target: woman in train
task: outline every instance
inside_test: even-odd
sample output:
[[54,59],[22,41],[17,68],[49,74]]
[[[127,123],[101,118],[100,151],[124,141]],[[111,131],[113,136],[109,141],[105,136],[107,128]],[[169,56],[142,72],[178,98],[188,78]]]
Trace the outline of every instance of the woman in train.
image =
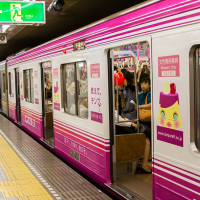
[[125,106],[122,110],[121,112],[121,116],[122,118],[126,118],[130,120],[138,118],[137,117],[137,112],[133,103],[132,103],[133,101],[136,102],[136,96],[135,85],[133,84],[133,80],[134,78],[132,74],[132,73],[127,70],[123,73],[125,80],[124,79],[123,95],[125,99]]
[[[145,146],[144,155],[142,163],[142,168],[138,170],[138,173],[151,173],[151,168],[148,164],[149,155],[150,153],[151,135],[151,121],[146,122],[142,121],[142,123],[140,118],[140,126],[139,130],[144,133],[146,137]],[[151,110],[151,96],[150,83],[150,79],[149,74],[144,74],[140,79],[140,84],[139,82],[142,91],[143,92],[139,94],[138,99],[139,109]],[[137,127],[137,125],[135,125],[136,129]],[[134,124],[132,125],[134,126]]]

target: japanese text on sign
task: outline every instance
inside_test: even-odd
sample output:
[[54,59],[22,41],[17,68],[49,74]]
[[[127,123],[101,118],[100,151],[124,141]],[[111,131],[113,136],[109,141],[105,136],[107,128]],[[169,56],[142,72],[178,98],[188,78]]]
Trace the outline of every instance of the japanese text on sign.
[[159,57],[158,60],[158,76],[161,77],[176,77],[180,76],[179,67],[179,55],[172,55],[174,56],[169,56]]

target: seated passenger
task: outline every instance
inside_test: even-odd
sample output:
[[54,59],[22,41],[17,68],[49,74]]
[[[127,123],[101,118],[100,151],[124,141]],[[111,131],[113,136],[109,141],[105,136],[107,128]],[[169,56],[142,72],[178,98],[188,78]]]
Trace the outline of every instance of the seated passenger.
[[130,122],[125,122],[129,119],[126,119],[122,118],[119,114],[119,122],[123,122],[122,123],[118,123],[117,118],[117,110],[115,110],[115,117],[116,131],[116,135],[128,134],[132,133],[136,133],[135,127],[131,125],[134,123]]

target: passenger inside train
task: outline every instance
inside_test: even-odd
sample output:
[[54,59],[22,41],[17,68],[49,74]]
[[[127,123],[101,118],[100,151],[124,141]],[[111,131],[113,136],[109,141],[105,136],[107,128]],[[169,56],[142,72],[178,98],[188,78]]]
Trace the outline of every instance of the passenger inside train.
[[[115,123],[116,147],[116,182],[125,186],[131,189],[136,187],[137,184],[145,184],[150,192],[152,182],[151,155],[150,156],[151,144],[151,99],[150,76],[150,60],[148,50],[148,43],[144,42],[139,44],[133,44],[113,49],[116,51],[124,51],[124,55],[115,56],[114,61],[114,67],[115,73],[123,75],[124,79],[119,76],[117,82],[114,77],[115,85]],[[132,50],[136,56],[134,58],[129,54],[125,52]],[[142,191],[134,191],[138,193],[142,193]],[[123,84],[121,84],[122,80]]]

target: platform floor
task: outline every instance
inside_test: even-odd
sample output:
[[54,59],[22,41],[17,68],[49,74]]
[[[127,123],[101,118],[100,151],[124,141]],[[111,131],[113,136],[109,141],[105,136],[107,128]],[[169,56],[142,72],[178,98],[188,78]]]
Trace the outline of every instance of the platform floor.
[[28,135],[8,120],[4,116],[0,115],[0,200],[48,200],[52,199],[59,200],[71,200],[69,199],[78,200],[94,199],[105,200],[112,198],[109,197],[88,181],[71,168],[65,163],[50,152]]

